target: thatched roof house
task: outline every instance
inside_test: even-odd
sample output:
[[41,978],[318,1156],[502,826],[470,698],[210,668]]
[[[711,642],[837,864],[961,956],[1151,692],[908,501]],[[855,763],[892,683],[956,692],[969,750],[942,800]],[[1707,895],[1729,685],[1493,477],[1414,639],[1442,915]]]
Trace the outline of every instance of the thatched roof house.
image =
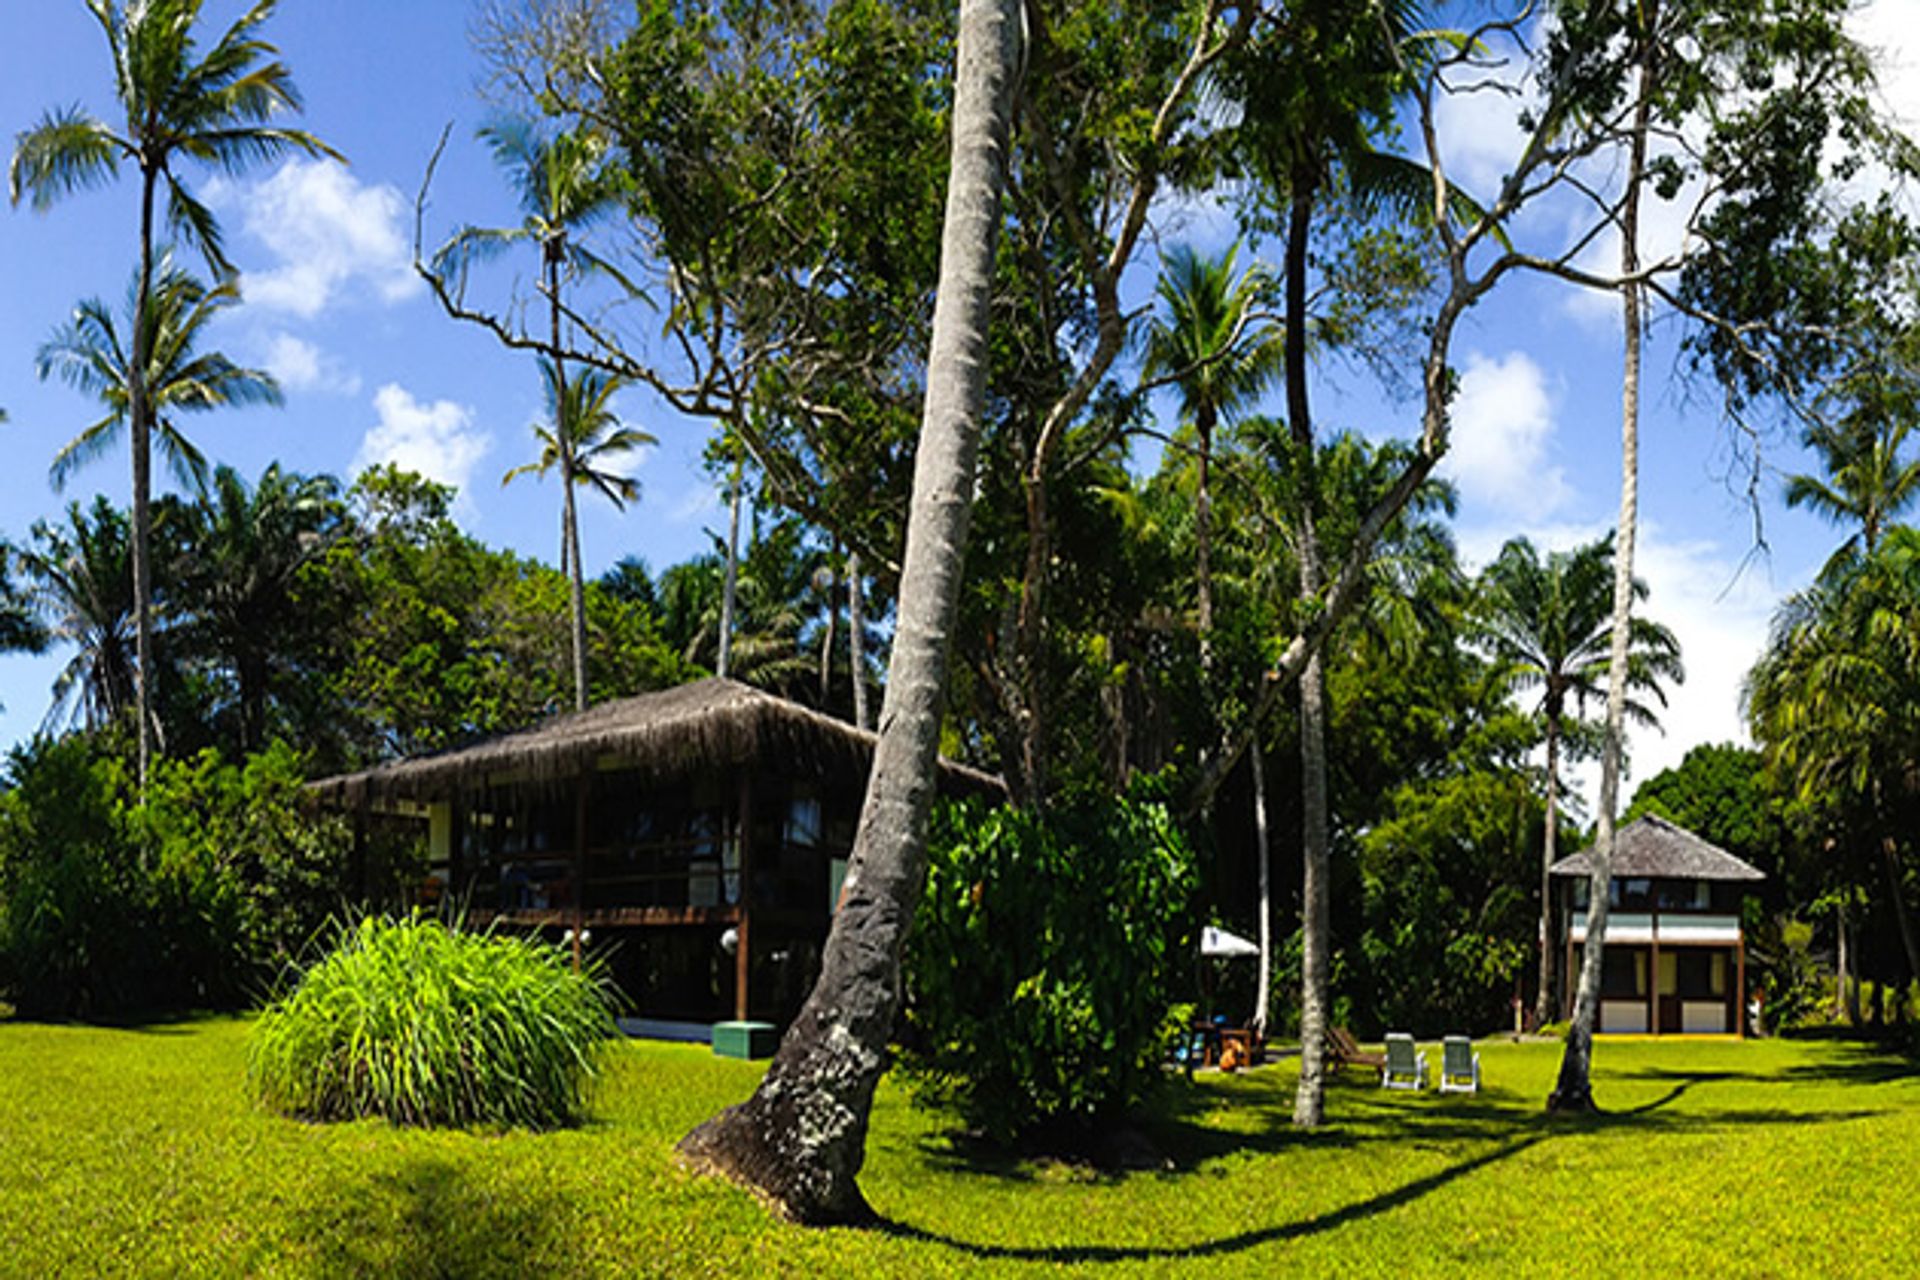
[[[539,931],[604,950],[614,977],[644,1017],[699,1022],[751,1018],[777,1022],[791,1015],[811,982],[850,854],[877,735],[735,681],[709,679],[560,716],[529,730],[312,783],[315,801],[355,813],[355,878],[362,894],[378,883],[415,904],[458,903],[469,921]],[[942,761],[940,789],[1004,798],[1000,780],[977,770]],[[370,856],[389,847],[413,851],[386,859],[405,872],[369,874]]]
[[[1766,878],[1762,872],[1719,847],[1661,817],[1649,813],[1617,829],[1610,873],[1616,878],[1634,878],[1723,882],[1736,881],[1759,882]],[[1587,849],[1556,862],[1549,871],[1555,877],[1586,877],[1592,874]]]
[[[710,678],[680,686],[603,703],[584,711],[557,716],[536,727],[465,746],[317,781],[308,788],[319,801],[346,806],[401,800],[429,802],[501,775],[532,785],[568,786],[583,773],[614,759],[651,781],[667,781],[746,766],[772,765],[817,777],[866,776],[877,734],[733,680]],[[943,759],[940,765],[944,789],[1004,795],[1004,785],[994,776]]]

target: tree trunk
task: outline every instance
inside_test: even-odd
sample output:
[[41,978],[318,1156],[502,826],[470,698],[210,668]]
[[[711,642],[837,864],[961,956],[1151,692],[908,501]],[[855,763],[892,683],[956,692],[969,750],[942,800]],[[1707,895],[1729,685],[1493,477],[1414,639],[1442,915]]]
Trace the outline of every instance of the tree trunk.
[[838,911],[826,944],[821,975],[753,1097],[699,1126],[680,1143],[681,1156],[696,1168],[722,1174],[757,1191],[783,1214],[808,1224],[867,1219],[871,1213],[857,1185],[872,1094],[887,1061],[886,1049],[898,1004],[901,948],[924,883],[926,827],[933,795],[946,666],[959,595],[988,367],[987,337],[994,251],[1023,32],[1019,0],[962,0],[959,22],[952,155],[922,431],[918,451],[896,630],[873,768]]
[[1850,1027],[1859,1027],[1861,1019],[1857,987],[1854,983],[1851,968],[1851,929],[1847,902],[1843,898],[1836,911],[1837,950],[1835,1015],[1840,1016],[1843,1012]]
[[145,798],[153,753],[153,653],[150,556],[151,518],[151,440],[153,415],[147,380],[152,347],[153,205],[158,171],[143,166],[139,272],[134,309],[131,364],[128,382],[128,409],[132,480],[130,556],[133,582],[136,638],[135,701],[138,782],[141,798]]
[[1262,746],[1257,737],[1250,751],[1254,798],[1255,852],[1258,874],[1258,907],[1257,934],[1259,950],[1255,1004],[1251,1026],[1256,1037],[1265,1037],[1271,1003],[1272,949],[1270,859]]
[[1197,482],[1195,499],[1196,605],[1199,660],[1203,695],[1211,699],[1213,668],[1213,588],[1210,562],[1211,536],[1210,469],[1212,438],[1217,416],[1209,406],[1203,405],[1195,415],[1196,434],[1198,439]]
[[1541,882],[1540,950],[1539,983],[1535,1007],[1535,1027],[1543,1026],[1553,1020],[1556,1002],[1558,945],[1552,925],[1552,886],[1550,870],[1557,858],[1558,759],[1560,706],[1557,699],[1549,697],[1546,707],[1546,824],[1543,839]]
[[734,629],[739,551],[739,537],[743,483],[743,462],[737,459],[732,478],[730,501],[729,532],[723,582],[723,592],[716,674],[722,678],[730,678],[732,634]]
[[[1598,1008],[1623,745],[1637,520],[1638,430],[1643,320],[1641,286],[1630,282],[1622,287],[1624,352],[1623,369],[1621,498],[1618,521],[1608,679],[1608,694],[1596,836],[1589,854],[1591,865],[1588,920],[1578,987],[1557,1084],[1547,1103],[1551,1111],[1596,1111],[1591,1085],[1592,1040]],[[1653,79],[1653,43],[1658,21],[1658,0],[1649,0],[1643,15],[1637,98],[1629,147],[1626,194],[1621,216],[1622,276],[1631,279],[1639,270],[1638,239],[1640,190],[1645,171]],[[1659,975],[1650,974],[1656,989]]]
[[553,428],[562,489],[563,557],[569,585],[569,634],[575,711],[585,710],[587,703],[584,585],[580,554],[575,490],[574,425],[569,419],[568,390],[563,354],[560,269],[564,253],[562,244],[551,241],[543,243],[550,308],[550,356],[553,366],[555,406]]
[[[1330,850],[1325,729],[1326,709],[1321,649],[1307,659],[1300,677],[1300,711],[1303,823],[1301,1065],[1293,1116],[1295,1126],[1316,1127],[1324,1118],[1325,1044],[1330,998]],[[1306,375],[1305,346],[1307,243],[1311,222],[1314,175],[1296,172],[1287,248],[1285,360],[1289,426],[1300,495],[1295,534],[1302,618],[1319,602],[1322,578],[1317,530],[1317,470]]]
[[826,617],[825,631],[820,653],[818,698],[822,709],[826,710],[830,705],[831,681],[831,669],[835,647],[838,611],[837,590],[837,568],[840,558],[840,548],[836,543],[828,563],[828,579],[825,593]]
[[864,608],[860,558],[857,551],[850,554],[848,561],[849,640],[854,716],[855,726],[863,731],[870,728],[866,674]]

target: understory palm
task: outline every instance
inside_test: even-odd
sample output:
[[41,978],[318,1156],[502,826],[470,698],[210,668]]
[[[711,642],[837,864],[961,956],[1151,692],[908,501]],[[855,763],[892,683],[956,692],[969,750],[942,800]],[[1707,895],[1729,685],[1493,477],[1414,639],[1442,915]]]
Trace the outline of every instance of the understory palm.
[[128,521],[125,514],[100,495],[88,510],[76,502],[68,505],[65,525],[38,521],[32,526],[27,544],[13,550],[22,575],[25,600],[54,640],[75,650],[54,680],[52,704],[41,726],[47,732],[78,723],[92,731],[116,723],[132,709],[134,684],[133,600]]

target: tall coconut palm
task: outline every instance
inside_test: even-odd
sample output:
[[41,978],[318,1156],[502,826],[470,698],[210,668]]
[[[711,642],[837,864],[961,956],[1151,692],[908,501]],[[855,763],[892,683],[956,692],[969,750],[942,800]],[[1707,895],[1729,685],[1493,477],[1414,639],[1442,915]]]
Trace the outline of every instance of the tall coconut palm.
[[[230,406],[280,403],[279,387],[267,373],[240,367],[221,354],[196,352],[199,339],[217,311],[238,299],[232,283],[210,289],[163,257],[144,279],[137,274],[120,320],[98,299],[88,299],[37,353],[36,368],[41,379],[56,377],[97,399],[107,411],[55,454],[49,473],[56,488],[63,488],[74,472],[112,446],[135,421],[136,402],[145,416],[146,433],[134,432],[136,455],[148,452],[155,441],[182,483],[197,485],[205,480],[205,458],[178,427],[178,416]],[[152,584],[146,569],[152,541],[151,505],[136,491],[131,536],[135,646],[133,688],[140,743],[149,743],[155,725],[151,685],[155,666],[151,632]]]
[[[1546,751],[1546,824],[1541,867],[1540,973],[1535,1005],[1537,1023],[1553,1019],[1558,948],[1552,942],[1550,868],[1557,859],[1560,755],[1570,726],[1569,713],[1604,698],[1611,651],[1613,540],[1612,535],[1542,559],[1528,538],[1511,539],[1481,575],[1478,592],[1480,633],[1506,672],[1510,690],[1539,691],[1534,711],[1540,720]],[[1645,618],[1635,618],[1629,632],[1626,715],[1637,724],[1656,725],[1656,712],[1639,694],[1665,705],[1663,682],[1684,679],[1677,640],[1668,629]],[[1635,598],[1646,598],[1647,584],[1634,581]]]
[[614,397],[629,385],[626,379],[591,369],[569,382],[561,362],[543,357],[540,362],[545,387],[549,422],[534,429],[542,449],[536,461],[511,469],[503,477],[503,485],[522,475],[541,475],[558,468],[562,483],[561,563],[570,583],[570,633],[573,656],[576,710],[586,707],[584,582],[575,492],[580,487],[592,488],[621,510],[640,495],[638,481],[611,469],[611,460],[656,443],[655,436],[621,422],[612,404]]
[[[135,297],[153,294],[157,265],[154,221],[157,197],[165,186],[167,225],[224,277],[232,275],[216,217],[182,183],[176,166],[187,160],[230,174],[292,152],[339,157],[314,136],[269,122],[301,105],[289,71],[258,32],[273,12],[276,0],[257,0],[201,58],[194,32],[203,0],[85,0],[108,42],[120,123],[117,129],[77,105],[51,110],[32,128],[19,135],[9,168],[9,196],[16,206],[24,196],[40,211],[75,190],[107,183],[125,163],[139,172],[139,241]],[[144,308],[135,307],[128,343],[125,417],[132,444],[132,567],[135,605],[138,774],[144,789],[151,755],[152,693],[148,676],[152,654],[149,551],[151,486],[150,438],[158,405],[147,384],[156,340]]]
[[[1318,491],[1310,473],[1317,459],[1307,375],[1309,243],[1319,205],[1336,189],[1345,189],[1360,220],[1387,210],[1408,221],[1431,216],[1434,179],[1430,170],[1375,145],[1391,127],[1397,101],[1413,81],[1413,71],[1442,40],[1422,27],[1418,0],[1310,0],[1288,8],[1286,21],[1268,23],[1225,72],[1245,107],[1242,145],[1285,213],[1284,318],[1284,377],[1294,459],[1308,471],[1296,520],[1300,602],[1317,601],[1325,584],[1326,566],[1316,531]],[[1316,651],[1301,668],[1303,920],[1301,1030],[1303,1050],[1293,1121],[1303,1127],[1317,1126],[1323,1117],[1330,947],[1330,846],[1328,833],[1323,659]],[[1480,211],[1456,191],[1450,205],[1461,218],[1476,219]]]
[[868,789],[844,886],[815,985],[751,1099],[702,1124],[680,1143],[682,1158],[749,1184],[791,1218],[811,1222],[866,1218],[872,1215],[856,1183],[874,1089],[889,1060],[887,1048],[897,1012],[901,949],[926,877],[926,837],[942,717],[942,696],[967,538],[980,426],[986,409],[990,300],[1014,97],[1023,57],[1022,9],[1017,0],[962,0],[959,12],[950,173],[923,415],[887,686]]
[[[473,263],[521,243],[537,246],[541,257],[541,289],[548,304],[549,338],[541,369],[551,412],[559,423],[559,407],[586,403],[570,392],[564,356],[565,286],[584,272],[618,273],[574,238],[576,232],[612,214],[619,206],[620,188],[615,172],[606,162],[607,145],[599,134],[589,131],[564,132],[548,138],[527,120],[512,118],[494,122],[479,131],[518,196],[523,219],[519,226],[507,228],[462,227],[434,257],[433,273],[461,282]],[[558,466],[565,510],[562,557],[569,560],[571,652],[576,709],[584,709],[587,700],[584,585],[578,562],[574,499],[578,459],[570,433],[556,430],[544,436],[552,458],[538,467]],[[587,397],[604,400],[619,390],[620,383],[602,376]],[[610,495],[608,487],[589,480]]]

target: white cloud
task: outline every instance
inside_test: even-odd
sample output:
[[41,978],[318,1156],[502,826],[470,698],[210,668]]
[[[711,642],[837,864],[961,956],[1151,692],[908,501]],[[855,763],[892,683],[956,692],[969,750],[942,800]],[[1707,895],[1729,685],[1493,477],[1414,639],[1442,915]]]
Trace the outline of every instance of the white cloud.
[[248,304],[308,317],[321,313],[340,291],[364,291],[389,304],[413,295],[421,286],[411,267],[411,253],[403,231],[406,200],[390,185],[363,185],[336,161],[295,159],[263,181],[242,186],[224,182],[209,183],[206,199],[217,208],[238,208],[244,233],[267,250],[273,265],[242,274],[242,293]]
[[381,386],[372,399],[379,421],[367,433],[352,465],[353,472],[388,463],[465,492],[475,467],[492,446],[489,436],[474,425],[472,409],[444,399],[424,404],[397,383]]
[[1554,428],[1552,400],[1545,371],[1525,353],[1516,351],[1492,360],[1475,353],[1467,356],[1453,409],[1449,451],[1440,466],[1441,474],[1457,483],[1465,502],[1483,518],[1491,509],[1535,521],[1551,514],[1571,496],[1563,468],[1546,461]]
[[261,362],[287,392],[315,391],[347,395],[357,394],[361,386],[361,379],[340,360],[324,352],[312,343],[284,331],[273,333],[267,340]]

